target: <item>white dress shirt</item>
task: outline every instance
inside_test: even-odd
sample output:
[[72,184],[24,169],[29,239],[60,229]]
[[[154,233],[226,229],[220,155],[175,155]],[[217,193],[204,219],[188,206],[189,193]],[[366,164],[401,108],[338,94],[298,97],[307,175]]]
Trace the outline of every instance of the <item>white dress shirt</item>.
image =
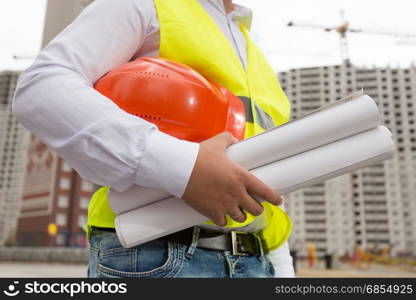
[[[160,41],[160,27],[153,0],[96,0],[83,11],[80,16],[42,50],[32,65],[20,77],[12,107],[17,119],[68,162],[82,177],[99,185],[107,185],[118,191],[123,191],[134,185],[139,185],[162,189],[179,198],[183,195],[193,168],[199,149],[199,144],[177,139],[159,131],[155,125],[121,110],[117,105],[94,89],[93,84],[101,77],[116,66],[143,56],[158,56]],[[235,4],[233,13],[226,14],[222,0],[198,0],[220,28],[232,45],[244,65],[246,65],[246,41],[236,22],[244,22],[248,27],[251,23],[251,10]],[[290,254],[281,246],[280,257],[285,257],[286,265],[292,265]]]

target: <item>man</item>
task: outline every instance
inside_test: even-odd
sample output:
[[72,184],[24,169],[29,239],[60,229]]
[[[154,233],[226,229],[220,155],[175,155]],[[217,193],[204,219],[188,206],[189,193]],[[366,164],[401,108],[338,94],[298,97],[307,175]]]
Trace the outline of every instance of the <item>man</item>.
[[[228,159],[224,150],[236,140],[226,132],[199,144],[176,139],[162,133],[153,125],[137,117],[125,113],[112,102],[93,89],[93,83],[114,67],[142,56],[161,56],[189,65],[207,77],[249,100],[249,95],[254,97],[250,105],[256,112],[247,132],[250,136],[268,128],[261,122],[262,107],[267,110],[262,114],[276,125],[287,121],[289,108],[287,101],[276,80],[275,76],[245,31],[251,24],[251,11],[228,0],[97,0],[42,51],[32,66],[21,76],[12,108],[20,121],[73,166],[82,177],[103,186],[108,186],[121,192],[136,184],[165,190],[187,202],[193,208],[208,217],[212,222],[129,249],[122,248],[114,231],[114,218],[107,199],[108,188],[102,188],[95,193],[90,203],[88,219],[91,255],[88,273],[90,277],[293,277],[293,267],[287,244],[278,243],[273,230],[273,213],[282,201],[281,197],[248,172]],[[238,235],[253,250],[241,255],[230,248],[230,232],[249,232],[251,239]],[[263,198],[265,204],[261,205],[253,199],[254,195]],[[254,99],[257,92],[261,101]],[[271,82],[265,89],[262,84]],[[258,232],[265,242],[258,238]]]

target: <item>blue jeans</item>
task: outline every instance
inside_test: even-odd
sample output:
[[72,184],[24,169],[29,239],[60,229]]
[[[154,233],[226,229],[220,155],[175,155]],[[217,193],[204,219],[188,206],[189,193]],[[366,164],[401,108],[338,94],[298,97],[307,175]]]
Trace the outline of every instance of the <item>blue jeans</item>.
[[272,278],[274,274],[274,269],[269,259],[265,255],[255,256],[234,256],[229,251],[209,250],[195,247],[199,231],[194,228],[193,241],[190,245],[161,240],[156,240],[128,249],[122,247],[115,233],[94,229],[90,237],[90,259],[88,269],[88,277],[97,278],[261,278]]

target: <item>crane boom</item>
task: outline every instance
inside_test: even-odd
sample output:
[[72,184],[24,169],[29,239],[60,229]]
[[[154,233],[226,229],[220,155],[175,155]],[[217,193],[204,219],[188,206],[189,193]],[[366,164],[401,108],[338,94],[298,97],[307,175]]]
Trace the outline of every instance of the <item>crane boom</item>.
[[300,23],[292,21],[287,23],[287,27],[293,27],[311,29],[317,29],[322,30],[326,32],[337,32],[340,36],[340,46],[341,56],[344,63],[348,64],[350,63],[349,52],[349,48],[347,34],[352,33],[369,34],[374,35],[391,36],[397,38],[402,38],[408,40],[414,39],[416,42],[416,34],[391,31],[387,31],[370,29],[354,28],[350,26],[349,22],[345,20],[344,11],[341,11],[341,24],[337,26],[326,26],[313,23],[306,23],[308,22]]

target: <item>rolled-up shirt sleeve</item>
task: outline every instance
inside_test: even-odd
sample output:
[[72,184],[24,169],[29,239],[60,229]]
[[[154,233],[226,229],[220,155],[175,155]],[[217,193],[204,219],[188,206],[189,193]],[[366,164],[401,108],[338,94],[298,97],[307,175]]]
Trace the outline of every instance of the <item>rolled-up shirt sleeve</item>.
[[123,191],[136,184],[162,189],[178,197],[183,195],[199,150],[199,144],[177,139],[160,132],[156,126],[146,121],[123,111],[109,99],[99,93],[93,88],[93,84],[111,69],[130,60],[141,49],[146,36],[147,26],[154,15],[153,1],[111,0],[97,0],[85,9],[78,18],[61,33],[44,49],[40,53],[33,64],[20,76],[12,106],[13,111],[19,121],[67,161],[77,170],[82,177],[99,185],[107,185],[118,191]]

